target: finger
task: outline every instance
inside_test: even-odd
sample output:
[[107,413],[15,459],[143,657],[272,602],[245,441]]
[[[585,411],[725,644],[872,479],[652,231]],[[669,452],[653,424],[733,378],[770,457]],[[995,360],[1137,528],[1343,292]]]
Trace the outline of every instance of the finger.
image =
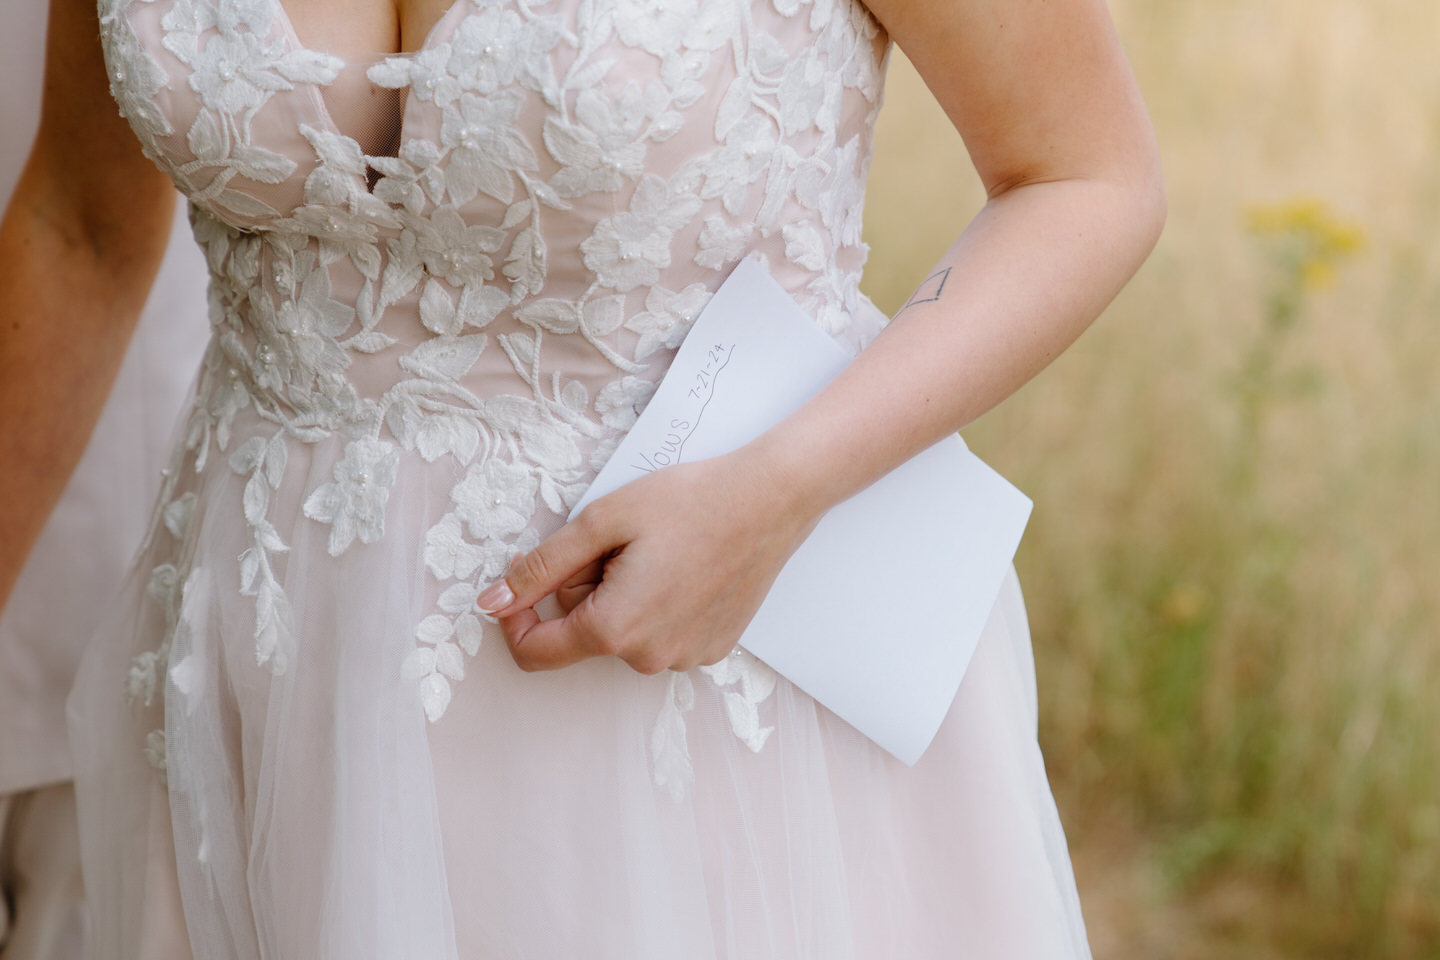
[[543,620],[531,609],[520,610],[517,614],[500,619],[502,632],[515,662],[522,670],[531,671],[559,669],[596,656],[614,655],[619,650],[612,642],[604,638],[595,607],[597,592],[593,592],[564,617]]
[[534,549],[516,558],[502,580],[496,582],[480,594],[476,604],[482,611],[501,618],[531,607],[544,597],[552,593],[592,563],[600,561],[620,544],[601,521],[601,515],[592,504],[574,521],[563,526]]
[[699,659],[695,666],[713,666],[723,661],[737,647],[736,643],[728,647],[720,647],[716,651],[708,653]]
[[595,561],[573,576],[557,589],[556,596],[563,613],[567,614],[596,589],[603,577],[604,561]]

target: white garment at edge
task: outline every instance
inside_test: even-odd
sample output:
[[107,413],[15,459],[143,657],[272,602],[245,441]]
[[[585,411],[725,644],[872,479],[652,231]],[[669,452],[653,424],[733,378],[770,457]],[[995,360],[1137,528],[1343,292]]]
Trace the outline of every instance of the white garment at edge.
[[[182,207],[162,270],[95,436],[26,565],[9,604],[0,615],[0,899],[0,960],[78,960],[80,941],[80,871],[64,704],[83,650],[141,538],[179,411],[205,340],[204,265],[190,238]],[[35,0],[14,0],[5,6],[5,30],[0,32],[0,202],[7,202],[29,151],[38,117],[47,6]]]

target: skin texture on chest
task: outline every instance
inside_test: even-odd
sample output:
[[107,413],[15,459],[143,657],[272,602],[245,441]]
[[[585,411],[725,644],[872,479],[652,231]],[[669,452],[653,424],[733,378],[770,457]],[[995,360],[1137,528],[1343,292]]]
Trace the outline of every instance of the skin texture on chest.
[[307,48],[325,51],[348,61],[374,60],[378,56],[415,52],[422,46],[426,37],[451,6],[453,0],[284,0],[282,6],[296,34]]
[[[304,47],[336,56],[348,64],[366,65],[397,54],[409,54],[418,50],[457,0],[277,0],[291,31]],[[367,153],[390,155],[397,149],[402,98],[394,91],[378,89],[365,77],[363,69],[344,69],[326,92],[327,108],[338,125],[356,138]]]

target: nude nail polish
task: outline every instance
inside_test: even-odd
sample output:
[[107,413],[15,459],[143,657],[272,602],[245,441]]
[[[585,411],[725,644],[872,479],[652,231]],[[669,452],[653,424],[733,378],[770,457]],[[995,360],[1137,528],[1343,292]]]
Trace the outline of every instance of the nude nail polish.
[[515,600],[515,596],[506,582],[502,579],[493,584],[480,594],[477,600],[477,607],[484,613],[491,614],[506,607]]

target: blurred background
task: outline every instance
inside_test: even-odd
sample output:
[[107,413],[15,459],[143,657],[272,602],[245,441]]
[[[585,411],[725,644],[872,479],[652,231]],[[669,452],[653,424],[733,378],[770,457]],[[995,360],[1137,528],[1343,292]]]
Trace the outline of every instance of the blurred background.
[[[1440,5],[1430,0],[1111,0],[1111,8],[1155,120],[1166,167],[1171,211],[1163,240],[1137,278],[1081,341],[1036,381],[964,433],[975,450],[1037,501],[1018,559],[1037,646],[1043,744],[1074,854],[1096,958],[1440,958],[1440,395]],[[984,199],[960,141],[907,62],[894,56],[867,205],[867,293],[894,311]]]

